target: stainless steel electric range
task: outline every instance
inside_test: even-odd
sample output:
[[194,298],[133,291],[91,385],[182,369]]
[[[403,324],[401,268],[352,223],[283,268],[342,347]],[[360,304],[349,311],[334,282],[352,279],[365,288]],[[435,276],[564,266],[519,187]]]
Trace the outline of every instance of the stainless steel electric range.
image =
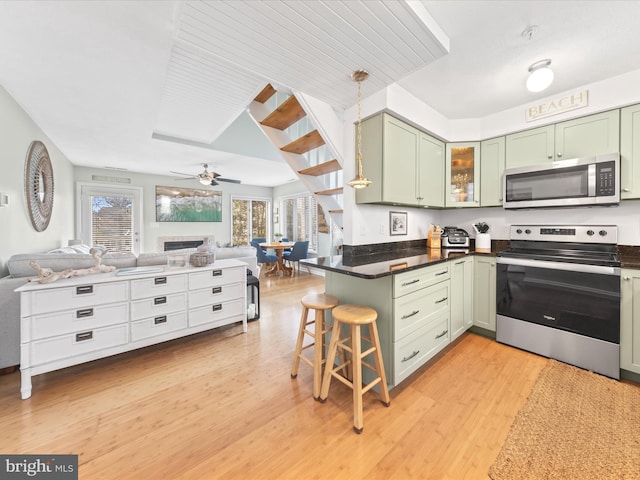
[[510,248],[498,255],[496,339],[500,342],[555,359],[617,379],[620,374],[620,264],[617,252],[617,226],[571,225],[513,225],[511,229]]

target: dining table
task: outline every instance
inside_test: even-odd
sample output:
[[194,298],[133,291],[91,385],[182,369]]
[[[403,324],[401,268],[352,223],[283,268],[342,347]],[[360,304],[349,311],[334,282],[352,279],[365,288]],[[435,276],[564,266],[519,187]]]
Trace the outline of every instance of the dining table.
[[287,267],[284,263],[284,251],[293,248],[295,242],[264,242],[259,244],[261,248],[269,250],[270,249],[274,250],[278,260],[274,266],[270,270],[266,272],[266,275],[278,275],[281,271],[284,276],[291,276],[293,273],[293,268]]

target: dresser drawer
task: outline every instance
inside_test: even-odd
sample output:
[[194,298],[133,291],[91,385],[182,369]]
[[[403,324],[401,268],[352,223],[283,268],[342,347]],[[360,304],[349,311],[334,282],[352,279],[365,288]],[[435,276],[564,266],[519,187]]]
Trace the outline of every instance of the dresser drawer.
[[131,303],[131,321],[162,315],[186,309],[186,293],[178,293],[169,295],[161,295],[156,297],[133,301]]
[[394,342],[399,340],[418,328],[425,326],[443,316],[448,314],[450,307],[450,281],[438,283],[423,289],[401,297],[394,300]]
[[394,275],[393,282],[393,297],[397,298],[450,278],[449,264],[446,262],[443,263]]
[[[240,299],[224,302],[202,307],[195,308],[189,310],[189,326],[191,327],[213,322],[217,322],[221,325],[235,321],[242,321],[246,313],[244,310],[244,301]],[[231,317],[238,317],[236,320]]]
[[120,325],[84,330],[81,332],[31,342],[29,346],[31,351],[31,366],[35,366],[49,362],[71,357],[125,344],[128,342],[128,324],[118,324]]
[[131,299],[134,300],[145,298],[171,294],[185,291],[187,287],[187,277],[185,273],[184,275],[160,275],[148,278],[131,280]]
[[113,303],[125,301],[129,300],[128,282],[124,281],[120,282],[113,282],[92,284],[88,283],[71,287],[55,288],[43,290],[35,290],[28,293],[30,300],[31,315],[56,311],[74,309],[103,304]]
[[137,321],[131,323],[131,340],[135,341],[144,339],[187,328],[187,315],[185,311],[181,311],[153,317]]
[[107,305],[100,305],[93,307],[86,307],[77,309],[58,312],[50,314],[36,315],[31,318],[31,338],[34,340],[93,329],[125,322],[129,320],[129,306],[127,302]]
[[233,283],[243,282],[246,278],[246,268],[241,266],[240,267],[212,269],[202,270],[204,271],[190,273],[188,281],[189,286],[189,290],[194,290],[202,288],[216,286]]
[[435,322],[421,328],[398,342],[394,343],[394,384],[398,384],[426,362],[449,343],[449,317],[447,315],[440,318]]
[[199,307],[227,301],[243,297],[245,288],[243,283],[238,283],[234,284],[218,286],[201,289],[189,292],[189,308]]

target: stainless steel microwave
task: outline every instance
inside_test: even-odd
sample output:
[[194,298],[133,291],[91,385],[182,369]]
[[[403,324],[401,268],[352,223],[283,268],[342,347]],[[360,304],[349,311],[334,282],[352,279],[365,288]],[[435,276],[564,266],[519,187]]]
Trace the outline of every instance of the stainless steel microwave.
[[614,205],[620,202],[620,153],[614,153],[557,161],[549,164],[505,169],[503,181],[503,205],[505,209],[533,208],[538,207],[563,207],[597,205]]

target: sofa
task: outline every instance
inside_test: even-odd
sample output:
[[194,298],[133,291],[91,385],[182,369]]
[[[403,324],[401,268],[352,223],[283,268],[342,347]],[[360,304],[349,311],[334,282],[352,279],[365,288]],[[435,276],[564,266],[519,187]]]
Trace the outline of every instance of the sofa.
[[[20,364],[20,295],[13,291],[27,282],[28,278],[37,277],[36,271],[28,264],[35,260],[42,268],[49,268],[56,272],[70,268],[75,269],[89,268],[94,266],[94,260],[90,253],[90,247],[83,245],[75,245],[54,250],[44,253],[29,253],[13,255],[7,262],[9,275],[0,279],[0,371]],[[184,255],[185,261],[191,253],[197,252],[195,248],[155,253],[142,253],[137,256],[132,253],[106,253],[102,258],[102,264],[121,268],[127,268],[139,266],[167,265],[170,257],[179,257]],[[258,271],[257,258],[255,248],[251,246],[216,248],[216,259],[234,258],[247,263],[248,269],[253,273]]]

